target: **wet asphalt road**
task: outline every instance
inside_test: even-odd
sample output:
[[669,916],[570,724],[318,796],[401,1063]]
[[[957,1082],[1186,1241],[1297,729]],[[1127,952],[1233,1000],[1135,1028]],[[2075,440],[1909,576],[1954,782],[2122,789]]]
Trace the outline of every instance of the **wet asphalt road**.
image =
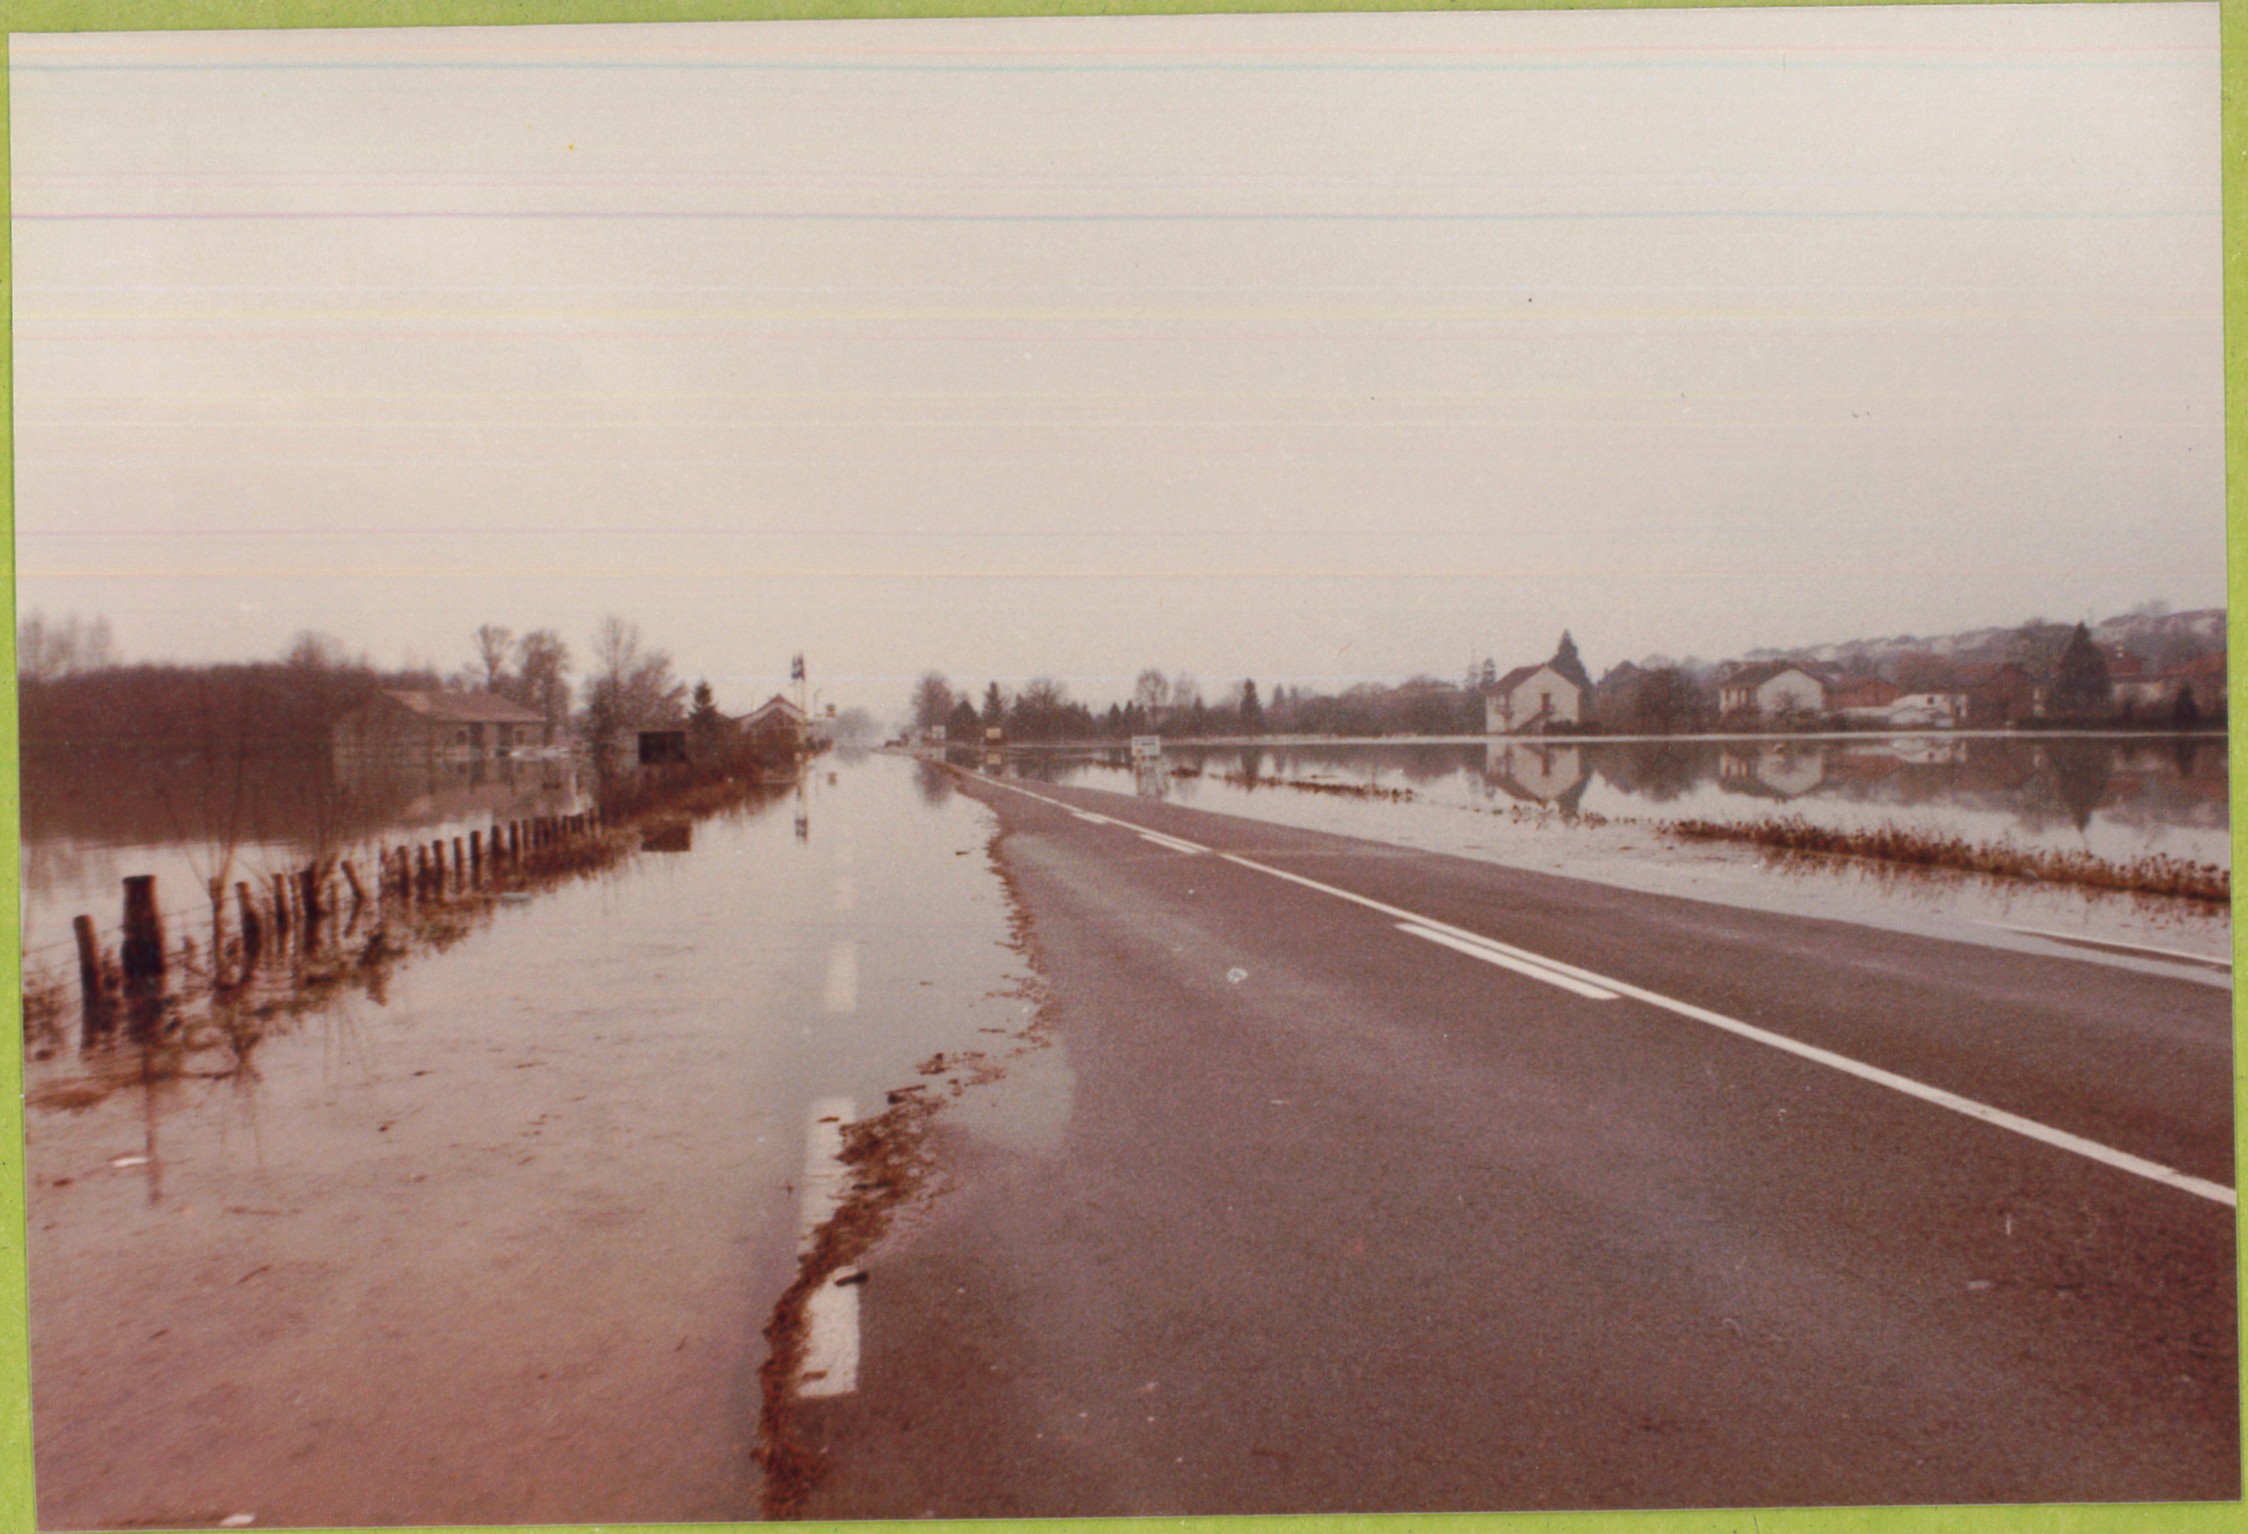
[[[1068,1114],[1042,1143],[1006,1145],[941,1128],[953,1188],[868,1263],[859,1393],[812,1407],[807,1422],[831,1465],[804,1517],[1137,1514],[2237,1498],[2240,1494],[2228,988],[2197,978],[1679,901],[1083,790],[964,782],[1007,826],[1004,854],[1033,922],[1067,1066]],[[1619,992],[1604,999],[1399,929],[1399,916],[1281,876],[1302,878],[1509,944],[2025,1120],[2042,1139]],[[1194,852],[1142,838],[1135,826],[1210,848]]]

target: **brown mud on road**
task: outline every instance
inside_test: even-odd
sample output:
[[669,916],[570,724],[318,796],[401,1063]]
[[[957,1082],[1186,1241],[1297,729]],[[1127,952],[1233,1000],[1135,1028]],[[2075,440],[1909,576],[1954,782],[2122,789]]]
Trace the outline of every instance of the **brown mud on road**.
[[802,1397],[810,1308],[815,1295],[832,1284],[869,1281],[857,1265],[881,1244],[896,1219],[946,1192],[945,1175],[932,1143],[936,1118],[952,1100],[1007,1079],[1011,1065],[1053,1043],[1054,1009],[1038,951],[1034,923],[1005,854],[1003,826],[986,843],[987,858],[1007,895],[1009,946],[1026,971],[992,998],[1016,1002],[1029,1016],[1021,1029],[982,1029],[1006,1034],[1013,1047],[997,1053],[982,1049],[935,1053],[914,1067],[924,1077],[942,1077],[947,1097],[931,1096],[924,1081],[887,1091],[885,1111],[843,1127],[841,1160],[851,1174],[847,1192],[829,1217],[813,1233],[795,1277],[776,1304],[764,1333],[769,1349],[760,1373],[762,1404],[757,1457],[764,1473],[761,1515],[769,1521],[794,1517],[824,1476],[827,1458],[804,1430]]

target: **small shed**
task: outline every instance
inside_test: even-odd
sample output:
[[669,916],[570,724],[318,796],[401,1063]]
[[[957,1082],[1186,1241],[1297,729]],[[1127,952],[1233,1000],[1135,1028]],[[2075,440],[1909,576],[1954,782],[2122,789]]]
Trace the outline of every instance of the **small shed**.
[[682,765],[689,761],[686,730],[682,728],[644,729],[637,733],[637,763],[643,767]]

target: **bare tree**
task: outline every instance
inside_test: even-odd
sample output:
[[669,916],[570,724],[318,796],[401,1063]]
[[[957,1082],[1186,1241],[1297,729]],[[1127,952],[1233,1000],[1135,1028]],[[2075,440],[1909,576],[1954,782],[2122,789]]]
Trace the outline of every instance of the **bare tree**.
[[344,642],[332,635],[309,629],[297,632],[284,653],[284,663],[293,669],[305,672],[340,671],[351,664]]
[[924,729],[934,729],[944,725],[955,701],[955,696],[947,678],[935,671],[928,671],[918,679],[913,689],[911,705],[915,726]]
[[569,712],[571,659],[567,644],[551,629],[539,629],[526,634],[516,644],[516,672],[502,690],[527,707],[539,710],[546,717],[545,740],[551,746],[565,723]]
[[1133,705],[1152,727],[1172,698],[1170,683],[1161,671],[1150,668],[1139,673],[1134,685]]
[[688,687],[674,677],[669,653],[645,646],[639,626],[612,615],[603,619],[595,634],[594,655],[598,670],[587,682],[587,730],[599,747],[619,729],[642,729],[673,724],[683,718]]
[[486,623],[475,631],[474,640],[478,659],[483,669],[483,680],[486,690],[501,692],[506,678],[507,663],[513,650],[513,632],[505,627]]
[[83,625],[75,613],[60,620],[49,620],[37,609],[19,621],[17,651],[18,675],[28,681],[50,681],[75,672],[100,669],[112,663],[112,636],[108,620],[98,617]]

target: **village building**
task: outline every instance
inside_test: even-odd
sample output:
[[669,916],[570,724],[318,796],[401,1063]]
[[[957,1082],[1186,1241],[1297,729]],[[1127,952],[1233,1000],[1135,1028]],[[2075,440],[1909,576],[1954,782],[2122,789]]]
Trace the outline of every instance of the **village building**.
[[689,763],[688,731],[683,728],[672,727],[641,730],[635,733],[636,761],[642,767],[682,765]]
[[1969,713],[1969,698],[1963,691],[1932,691],[1900,695],[1887,710],[1887,723],[1899,729],[1943,729],[1958,728],[1965,724]]
[[1836,683],[1827,690],[1828,712],[1846,719],[1883,720],[1902,693],[1896,684],[1877,676]]
[[1826,683],[1804,667],[1788,662],[1766,662],[1742,667],[1719,681],[1720,715],[1772,719],[1816,717],[1827,712]]
[[1484,692],[1486,734],[1538,734],[1557,725],[1575,725],[1582,719],[1583,690],[1548,664],[1541,664],[1518,667],[1503,676]]
[[422,765],[499,760],[541,743],[547,723],[542,713],[488,692],[385,690],[377,691],[368,703],[339,719],[330,732],[331,752],[338,768],[348,770],[377,766]]
[[2176,706],[2182,694],[2189,694],[2195,708],[2204,718],[2223,718],[2229,711],[2228,672],[2228,657],[2222,650],[2201,656],[2170,669],[2164,677],[2173,685],[2164,705]]
[[1584,722],[1593,688],[1570,635],[1564,631],[1555,655],[1546,662],[1515,668],[1482,688],[1486,734],[1540,734],[1559,727],[1572,728]]
[[2110,668],[2114,706],[2121,712],[2140,716],[2167,715],[2178,708],[2181,695],[2190,695],[2191,707],[2201,716],[2219,715],[2225,711],[2227,667],[2224,653],[2212,653],[2159,672],[2154,672],[2135,656],[2111,657]]
[[1592,717],[1605,729],[1613,731],[1627,729],[1637,716],[1641,694],[1647,685],[1650,672],[1628,660],[1618,664],[1601,677],[1593,690]]
[[1967,697],[1966,723],[1979,728],[2009,728],[2037,714],[2039,687],[2027,668],[2015,660],[1994,663],[1962,665],[1956,669],[1955,688]]
[[801,754],[808,749],[812,726],[809,716],[792,700],[777,692],[761,706],[735,719],[734,724],[740,738],[753,746],[778,748],[794,754]]

